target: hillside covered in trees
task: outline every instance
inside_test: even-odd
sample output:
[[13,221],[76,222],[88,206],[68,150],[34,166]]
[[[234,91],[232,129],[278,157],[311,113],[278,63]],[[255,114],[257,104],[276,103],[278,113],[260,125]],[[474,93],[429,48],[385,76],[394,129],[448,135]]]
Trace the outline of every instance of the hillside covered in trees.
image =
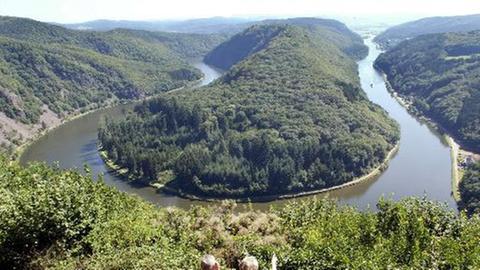
[[[224,40],[224,36],[167,33],[126,30],[119,29],[106,32],[73,31],[57,26],[26,19],[10,17],[0,17],[0,124],[1,122],[0,142],[22,142],[21,136],[29,136],[27,129],[32,125],[47,127],[53,123],[52,118],[61,119],[72,113],[117,100],[136,99],[180,87],[201,78],[202,73],[187,62],[188,58],[200,57]],[[22,130],[26,132],[13,134]]]
[[355,61],[327,38],[332,33],[326,28],[274,24],[253,26],[221,45],[220,53],[238,48],[233,42],[250,45],[249,52],[229,64],[233,67],[218,80],[205,88],[175,92],[147,102],[136,107],[134,112],[124,120],[117,122],[108,121],[105,127],[100,130],[99,138],[110,159],[122,167],[127,168],[130,179],[165,184],[164,190],[173,191],[178,194],[222,198],[240,198],[294,193],[325,188],[342,184],[368,173],[381,164],[397,142],[399,137],[398,127],[381,108],[370,102],[360,87]]
[[379,201],[378,212],[361,212],[349,207],[341,207],[330,201],[312,200],[299,204],[292,204],[282,209],[259,212],[254,211],[238,212],[230,202],[211,208],[195,207],[189,210],[157,208],[137,198],[118,191],[77,172],[59,170],[38,164],[22,167],[0,158],[0,259],[1,269],[198,269],[200,257],[207,253],[215,254],[223,267],[234,268],[247,253],[256,257],[260,263],[260,269],[268,269],[273,254],[277,255],[279,269],[478,269],[480,265],[480,220],[478,216],[468,219],[463,215],[458,216],[438,204],[409,198],[401,202]]
[[480,31],[465,33],[458,33],[436,34],[422,36],[403,42],[396,47],[379,56],[375,63],[377,68],[386,73],[388,79],[394,90],[411,101],[415,110],[435,120],[464,146],[476,151],[480,151]]
[[454,32],[467,32],[475,30],[480,30],[480,14],[478,15],[452,16],[446,17],[430,17],[402,24],[389,28],[382,33],[375,37],[374,41],[385,49],[392,48],[401,42],[421,35],[428,34]]
[[480,163],[476,163],[471,165],[465,169],[465,173],[460,184],[459,188],[461,196],[460,208],[467,210],[467,212],[471,214],[476,212],[480,214]]
[[[338,47],[346,54],[357,60],[364,58],[368,53],[368,48],[364,45],[363,40],[360,36],[349,29],[342,23],[334,20],[313,18],[292,18],[284,20],[268,20],[257,22],[257,25],[286,25],[284,24],[299,26],[304,28],[311,32],[322,33],[322,38],[332,43]],[[268,31],[260,33],[251,27],[250,31],[246,31],[241,35],[237,35],[228,41],[221,44],[206,55],[205,62],[209,64],[225,70],[254,53],[263,49],[277,33],[275,33],[273,28]]]

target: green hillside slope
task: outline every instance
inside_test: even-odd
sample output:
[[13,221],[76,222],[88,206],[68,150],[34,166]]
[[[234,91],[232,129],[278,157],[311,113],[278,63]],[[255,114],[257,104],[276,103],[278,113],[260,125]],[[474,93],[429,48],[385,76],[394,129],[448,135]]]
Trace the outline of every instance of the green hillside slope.
[[0,17],[0,103],[0,143],[10,142],[21,143],[23,139],[33,136],[41,128],[49,127],[70,114],[118,100],[136,99],[184,86],[202,76],[201,72],[189,64],[188,59],[202,57],[225,38],[217,35],[180,34],[126,30],[119,29],[107,32],[98,32],[76,31],[27,19],[8,17]]
[[480,163],[478,162],[475,164],[471,164],[465,169],[465,173],[460,183],[459,187],[461,198],[459,205],[460,208],[467,210],[467,212],[471,214],[475,213],[480,213]]
[[100,131],[100,139],[110,158],[120,165],[128,168],[131,178],[166,184],[168,189],[185,194],[206,197],[229,197],[240,198],[293,193],[324,188],[342,184],[369,172],[383,161],[398,139],[398,127],[381,108],[368,101],[360,86],[355,61],[325,37],[323,30],[316,31],[302,27],[278,25],[253,26],[226,43],[248,41],[258,50],[242,60],[212,85],[197,90],[177,92],[138,106],[135,113],[123,121],[110,123]]
[[[339,47],[343,52],[357,60],[366,56],[368,52],[368,48],[364,45],[361,37],[349,29],[343,24],[337,21],[324,19],[312,18],[294,18],[283,20],[268,20],[257,22],[257,25],[280,25],[278,26],[290,25],[299,26],[314,35],[321,36],[325,40]],[[248,56],[264,48],[269,43],[271,38],[275,37],[278,34],[274,28],[264,32],[255,31],[255,28],[251,28],[247,31],[244,31],[242,35],[236,35],[227,42],[221,44],[205,56],[205,62],[218,68],[227,69]]]
[[376,62],[376,67],[386,73],[394,90],[411,100],[415,110],[432,118],[440,124],[464,146],[480,152],[480,32],[463,33],[436,34],[423,36],[404,42],[379,57]]

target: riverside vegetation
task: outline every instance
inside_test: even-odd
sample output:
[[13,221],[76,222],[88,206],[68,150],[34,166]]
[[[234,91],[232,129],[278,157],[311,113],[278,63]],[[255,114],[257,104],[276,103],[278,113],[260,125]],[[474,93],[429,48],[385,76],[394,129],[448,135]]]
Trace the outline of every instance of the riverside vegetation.
[[[210,64],[231,69],[210,86],[167,94],[138,106],[126,119],[116,122],[108,121],[99,133],[99,138],[110,159],[120,166],[128,169],[128,176],[136,181],[159,182],[167,190],[178,194],[211,198],[240,198],[297,193],[340,185],[368,173],[382,163],[399,139],[398,127],[380,107],[370,102],[359,85],[357,70],[349,45],[362,44],[361,38],[355,34],[345,35],[323,26],[323,21],[311,20],[307,27],[303,24],[278,24],[253,26],[213,50],[207,57]],[[340,36],[345,40],[340,48],[330,37]],[[231,57],[221,57],[231,51]]]
[[310,200],[305,203],[292,204],[280,210],[271,210],[265,213],[252,211],[236,212],[231,202],[218,207],[194,207],[188,211],[173,209],[157,208],[134,196],[128,195],[73,171],[62,171],[39,163],[23,167],[0,158],[0,269],[197,269],[202,254],[211,253],[226,267],[236,267],[239,260],[249,253],[259,260],[261,269],[266,269],[274,253],[278,256],[278,269],[478,269],[480,265],[480,220],[478,216],[467,218],[464,214],[457,215],[441,205],[418,199],[408,199],[398,202],[380,200],[377,212],[363,212],[325,200]]
[[[450,33],[425,35],[403,42],[380,56],[375,63],[376,67],[385,73],[392,88],[406,99],[411,104],[410,109],[421,115],[425,115],[432,119],[456,139],[462,146],[475,152],[480,151],[480,37],[479,31],[464,33]],[[472,212],[478,210],[480,194],[479,190],[478,167],[474,165],[467,168],[460,187],[461,200],[460,206]]]
[[189,58],[201,57],[226,38],[221,35],[206,35],[150,32],[119,29],[105,32],[76,31],[57,26],[26,19],[10,17],[0,17],[0,111],[1,115],[0,142],[18,144],[32,134],[7,134],[21,129],[12,124],[8,125],[13,121],[23,126],[40,125],[44,128],[51,126],[50,119],[46,119],[45,115],[58,119],[63,119],[70,114],[100,106],[112,101],[136,99],[181,87],[201,78],[202,73],[187,62]]
[[465,170],[465,173],[460,183],[459,187],[461,198],[460,207],[467,210],[468,213],[472,214],[476,212],[480,214],[480,163],[479,163],[469,165]]

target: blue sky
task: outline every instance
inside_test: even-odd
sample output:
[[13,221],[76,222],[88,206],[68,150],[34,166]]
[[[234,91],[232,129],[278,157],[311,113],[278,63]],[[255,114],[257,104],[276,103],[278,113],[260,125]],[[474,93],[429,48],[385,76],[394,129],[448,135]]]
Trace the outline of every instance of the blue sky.
[[158,20],[165,19],[175,19],[198,18],[217,16],[322,16],[387,16],[410,15],[421,16],[444,15],[458,15],[480,13],[480,0],[0,0],[0,15],[27,17],[43,21],[51,21],[67,23],[74,22],[79,22],[96,19]]

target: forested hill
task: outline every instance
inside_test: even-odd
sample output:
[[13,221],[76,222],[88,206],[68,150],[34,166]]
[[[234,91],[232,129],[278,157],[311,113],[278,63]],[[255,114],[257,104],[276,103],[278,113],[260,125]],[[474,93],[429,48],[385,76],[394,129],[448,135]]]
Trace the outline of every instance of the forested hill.
[[447,17],[431,17],[409,22],[392,27],[388,29],[373,39],[385,49],[391,48],[400,43],[401,41],[416,37],[420,35],[437,33],[458,32],[466,32],[474,30],[480,30],[480,14],[478,15],[455,16]]
[[[348,29],[343,23],[333,20],[313,18],[293,18],[284,20],[267,20],[256,23],[259,25],[293,25],[301,27],[315,35],[322,35],[322,38],[334,44],[342,50],[346,54],[358,60],[366,56],[368,52],[368,48],[364,44],[362,38],[357,34]],[[221,44],[205,56],[205,62],[212,65],[223,69],[227,69],[241,60],[254,53],[262,49],[269,43],[270,39],[278,34],[273,28],[266,31],[256,31],[252,27],[241,35],[236,35],[227,42]]]
[[0,124],[0,143],[21,143],[24,139],[32,136],[41,128],[45,128],[56,124],[69,114],[91,108],[117,100],[138,98],[180,87],[198,79],[202,76],[201,72],[188,63],[187,58],[201,57],[222,41],[224,37],[216,35],[180,34],[126,30],[116,30],[105,32],[76,31],[28,19],[9,17],[0,17]]
[[[140,30],[122,29],[114,29],[106,32],[88,31],[76,31],[57,26],[28,19],[13,17],[4,17],[0,16],[0,36],[10,37],[19,40],[45,44],[53,43],[58,44],[71,45],[93,50],[100,53],[125,58],[144,60],[142,53],[150,47],[155,46],[164,50],[169,49],[177,53],[181,56],[193,58],[202,57],[216,46],[226,40],[226,35],[210,34],[192,34],[160,32],[153,32]],[[139,48],[135,48],[137,44]]]
[[276,25],[253,26],[227,42],[249,36],[261,37],[259,50],[243,59],[212,85],[196,90],[175,92],[137,106],[134,113],[121,122],[108,122],[99,134],[103,147],[114,162],[129,169],[129,176],[133,179],[165,183],[168,189],[185,194],[209,197],[227,197],[240,198],[293,193],[324,188],[345,183],[369,172],[383,161],[398,139],[398,127],[381,108],[368,101],[360,86],[355,61],[324,36],[324,31],[312,31],[301,26]]
[[375,63],[377,68],[386,73],[394,90],[411,100],[415,109],[435,120],[466,147],[478,151],[480,150],[480,31],[475,32],[438,34],[426,35],[403,42],[391,50],[379,56]]
[[367,56],[368,52],[368,47],[364,45],[363,39],[360,35],[354,32],[343,23],[339,21],[331,19],[327,19],[308,17],[302,18],[293,18],[282,20],[267,20],[260,22],[263,24],[283,24],[299,26],[305,29],[315,35],[322,35],[322,38],[334,44],[342,50],[346,54],[350,56],[356,60],[360,60]]

